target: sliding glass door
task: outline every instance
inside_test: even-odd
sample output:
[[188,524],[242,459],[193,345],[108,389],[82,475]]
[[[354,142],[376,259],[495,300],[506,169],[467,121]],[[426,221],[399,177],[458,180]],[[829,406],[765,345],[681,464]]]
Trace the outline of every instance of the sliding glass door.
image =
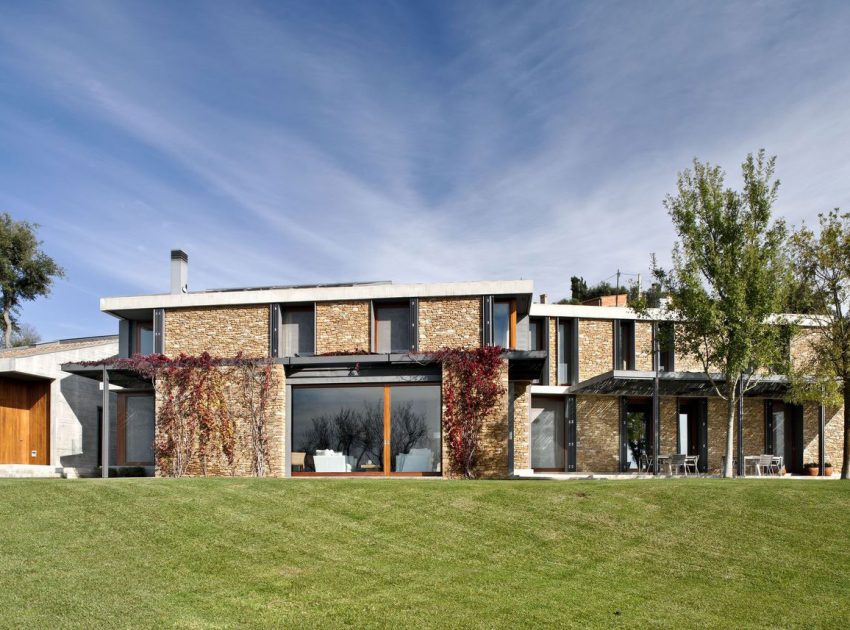
[[441,393],[439,384],[403,385],[294,387],[292,391],[292,459],[296,474],[440,474],[441,467]]
[[565,437],[566,432],[565,419],[565,402],[563,398],[550,398],[538,396],[533,396],[532,401],[530,434],[531,442],[531,465],[534,470],[541,471],[564,471],[566,462]]

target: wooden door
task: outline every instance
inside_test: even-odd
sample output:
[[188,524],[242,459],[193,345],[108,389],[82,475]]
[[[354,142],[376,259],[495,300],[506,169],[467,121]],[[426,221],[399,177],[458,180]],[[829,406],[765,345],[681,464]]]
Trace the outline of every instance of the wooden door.
[[30,382],[0,377],[0,464],[38,464],[47,465],[49,461],[49,382]]

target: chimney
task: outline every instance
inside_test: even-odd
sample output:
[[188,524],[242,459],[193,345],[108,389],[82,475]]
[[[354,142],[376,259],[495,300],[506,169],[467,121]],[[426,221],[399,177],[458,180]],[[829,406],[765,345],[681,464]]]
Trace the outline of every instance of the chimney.
[[541,293],[540,296],[540,304],[546,304],[547,302],[547,294],[543,293]]
[[178,294],[188,292],[188,256],[183,250],[171,250],[171,294]]

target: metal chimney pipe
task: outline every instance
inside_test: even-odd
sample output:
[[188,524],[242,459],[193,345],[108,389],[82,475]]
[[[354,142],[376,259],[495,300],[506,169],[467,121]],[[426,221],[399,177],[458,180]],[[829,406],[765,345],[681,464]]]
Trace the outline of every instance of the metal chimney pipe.
[[178,294],[188,292],[188,256],[183,250],[171,250],[171,279],[170,294]]

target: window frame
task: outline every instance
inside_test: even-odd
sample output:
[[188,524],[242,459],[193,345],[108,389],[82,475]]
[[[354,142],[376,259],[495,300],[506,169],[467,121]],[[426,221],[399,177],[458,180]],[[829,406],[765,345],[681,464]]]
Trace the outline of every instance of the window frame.
[[151,354],[154,353],[155,348],[154,335],[154,324],[153,320],[140,320],[138,321],[133,321],[132,348],[130,354],[142,354],[140,350],[141,346],[141,330],[149,330],[151,334]]
[[[314,302],[294,302],[292,303],[281,303],[279,306],[280,316],[279,314],[278,349],[279,357],[316,356],[316,306]],[[312,350],[308,352],[289,353],[286,344],[284,330],[286,323],[286,313],[296,311],[305,312],[310,311],[312,314],[313,325],[312,344]]]
[[411,324],[411,305],[410,300],[381,300],[372,302],[371,347],[373,352],[380,352],[378,349],[379,340],[378,329],[378,311],[383,308],[394,308],[406,310],[407,315],[407,319],[405,328],[407,332],[407,346],[401,350],[390,348],[389,354],[411,352],[414,347],[412,341],[413,331]]
[[[383,392],[383,406],[384,438],[383,453],[385,465],[385,470],[381,471],[355,472],[327,472],[301,471],[290,471],[290,476],[318,477],[441,477],[445,471],[445,462],[443,457],[444,437],[442,422],[443,395],[441,382],[430,381],[426,382],[397,382],[375,383],[328,383],[295,385],[291,386],[292,394],[289,398],[294,399],[297,389],[342,388],[361,387],[381,388]],[[392,428],[391,407],[391,387],[426,387],[439,387],[440,397],[440,439],[439,449],[441,470],[437,472],[395,472],[391,470],[391,432]],[[290,436],[287,447],[291,456],[292,443]]]
[[505,350],[511,350],[516,349],[517,341],[517,302],[516,298],[494,298],[491,303],[492,307],[491,319],[490,342],[488,345],[493,346],[497,345],[494,338],[495,328],[495,308],[496,304],[508,304],[509,308],[508,315],[508,346]]
[[152,443],[153,455],[153,460],[148,462],[138,461],[126,461],[126,445],[127,399],[131,397],[140,397],[145,396],[154,398],[154,441],[156,437],[156,405],[154,392],[150,391],[130,391],[117,393],[116,406],[116,466],[156,466],[156,452]]

